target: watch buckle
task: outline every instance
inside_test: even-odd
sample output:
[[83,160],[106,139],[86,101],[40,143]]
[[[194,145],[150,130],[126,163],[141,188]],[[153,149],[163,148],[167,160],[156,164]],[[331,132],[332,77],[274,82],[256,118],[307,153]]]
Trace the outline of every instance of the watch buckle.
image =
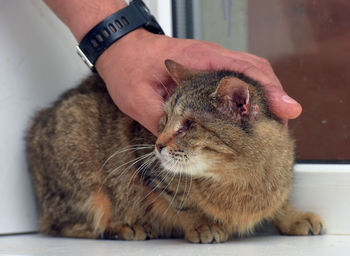
[[77,52],[78,54],[86,65],[92,70],[94,69],[94,66],[86,56],[83,51],[82,51],[78,45],[76,46]]

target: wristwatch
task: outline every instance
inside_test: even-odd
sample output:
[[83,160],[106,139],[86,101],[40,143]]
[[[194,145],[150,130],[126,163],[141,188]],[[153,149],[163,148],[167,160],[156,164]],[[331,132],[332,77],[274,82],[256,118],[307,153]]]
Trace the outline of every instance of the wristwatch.
[[107,17],[88,32],[77,47],[77,52],[78,54],[90,69],[96,73],[95,64],[100,55],[110,46],[115,42],[127,34],[140,27],[143,27],[150,32],[158,34],[165,34],[156,20],[142,0],[132,0],[128,6]]

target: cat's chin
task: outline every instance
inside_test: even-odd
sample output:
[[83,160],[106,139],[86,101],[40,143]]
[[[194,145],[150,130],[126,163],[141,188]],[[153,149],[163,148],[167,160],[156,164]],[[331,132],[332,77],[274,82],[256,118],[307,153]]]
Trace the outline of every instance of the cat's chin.
[[172,161],[165,160],[161,160],[161,164],[163,168],[167,171],[177,173],[188,173],[186,172],[186,168],[183,164],[175,163]]
[[160,161],[161,165],[162,166],[164,170],[175,173],[180,174],[178,173],[183,173],[190,174],[189,170],[188,172],[189,167],[188,165],[172,159],[166,154],[161,154],[156,150],[155,149],[155,153],[157,157]]
[[212,176],[214,175],[207,171],[209,166],[208,165],[205,160],[199,161],[201,160],[195,159],[189,160],[184,163],[176,160],[171,159],[168,155],[163,155],[156,151],[156,155],[160,161],[161,165],[163,169],[169,172],[177,174],[183,174],[191,176],[202,177],[214,177]]
[[183,172],[185,168],[186,167],[182,164],[171,159],[169,159],[169,157],[164,156],[156,151],[156,155],[160,161],[161,165],[166,171],[178,173]]

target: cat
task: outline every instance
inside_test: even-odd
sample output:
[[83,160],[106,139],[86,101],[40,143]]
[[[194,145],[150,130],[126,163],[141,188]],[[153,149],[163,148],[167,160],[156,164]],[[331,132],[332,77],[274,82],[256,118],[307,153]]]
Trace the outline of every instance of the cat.
[[159,125],[158,139],[139,124],[121,112],[112,101],[101,78],[97,75],[91,76],[76,88],[68,91],[50,107],[38,112],[32,122],[26,137],[28,163],[35,191],[39,213],[40,232],[52,235],[72,237],[140,240],[156,238],[183,237],[194,243],[215,243],[227,241],[231,236],[251,233],[257,225],[266,220],[271,220],[282,234],[295,235],[321,234],[324,227],[323,222],[319,216],[311,212],[303,213],[297,210],[289,200],[293,181],[294,143],[287,130],[268,108],[262,87],[259,83],[241,74],[230,71],[195,71],[171,60],[166,60],[165,65],[170,76],[178,86],[164,106],[164,113]]

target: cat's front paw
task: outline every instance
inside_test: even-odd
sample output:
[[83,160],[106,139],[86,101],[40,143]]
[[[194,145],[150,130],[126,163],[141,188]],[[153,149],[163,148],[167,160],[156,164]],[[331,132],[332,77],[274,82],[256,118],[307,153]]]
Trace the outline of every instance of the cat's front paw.
[[288,235],[321,235],[324,229],[324,224],[322,219],[316,214],[311,212],[307,212],[302,214],[294,219],[293,220],[290,224],[288,228],[281,230],[282,233]]
[[189,241],[193,243],[219,243],[227,241],[229,236],[228,232],[222,227],[216,224],[202,224],[192,228],[186,230],[185,234],[185,238]]
[[121,240],[144,240],[148,237],[143,226],[137,225],[119,224],[115,224],[117,225],[109,226],[104,235],[105,238]]

